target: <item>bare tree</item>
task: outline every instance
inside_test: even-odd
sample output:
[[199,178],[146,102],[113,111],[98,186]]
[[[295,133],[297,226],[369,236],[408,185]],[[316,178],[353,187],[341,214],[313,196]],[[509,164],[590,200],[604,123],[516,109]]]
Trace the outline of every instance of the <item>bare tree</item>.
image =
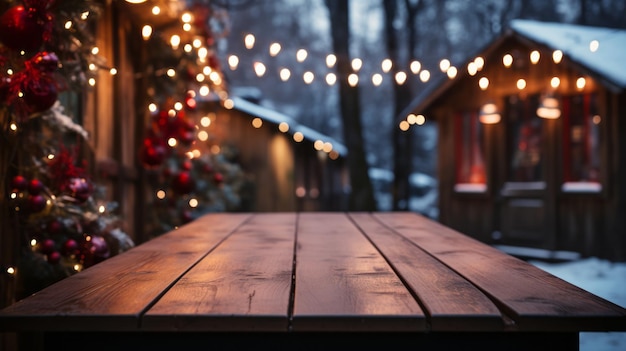
[[349,202],[349,209],[355,211],[369,211],[377,209],[369,176],[362,133],[360,98],[358,86],[353,87],[348,84],[347,78],[351,71],[349,48],[350,37],[349,24],[349,13],[348,0],[325,0],[331,22],[331,33],[333,50],[337,58],[336,69],[339,79],[340,105],[343,127],[344,142],[348,150],[348,164],[350,176],[351,190]]

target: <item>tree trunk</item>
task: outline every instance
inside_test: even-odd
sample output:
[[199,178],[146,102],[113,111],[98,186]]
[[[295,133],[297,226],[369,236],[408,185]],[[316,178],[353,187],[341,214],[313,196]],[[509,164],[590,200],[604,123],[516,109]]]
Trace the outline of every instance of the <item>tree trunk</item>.
[[351,71],[349,48],[349,27],[348,0],[325,0],[331,22],[331,33],[334,53],[337,57],[336,70],[339,78],[340,108],[343,126],[344,141],[348,150],[347,160],[350,176],[351,189],[349,201],[349,210],[356,211],[369,211],[377,209],[368,172],[368,167],[365,155],[360,108],[360,100],[358,86],[352,88],[348,83],[347,78]]

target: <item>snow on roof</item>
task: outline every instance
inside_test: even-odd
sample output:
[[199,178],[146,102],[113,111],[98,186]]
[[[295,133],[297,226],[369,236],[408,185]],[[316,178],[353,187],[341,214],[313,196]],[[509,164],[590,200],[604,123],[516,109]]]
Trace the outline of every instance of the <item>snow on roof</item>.
[[[566,57],[596,73],[620,88],[626,88],[626,30],[559,23],[552,23],[527,20],[511,20],[510,27],[513,31],[537,43],[545,45],[555,50],[561,50]],[[595,52],[590,51],[590,43],[595,40],[600,44]]]
[[[510,30],[505,32],[500,38],[496,38],[479,52],[488,51],[501,44],[503,39],[515,34],[538,44],[546,46],[554,50],[561,50],[566,58],[594,74],[617,90],[626,89],[626,30],[576,25],[561,23],[517,19],[510,21],[509,26]],[[439,75],[432,78],[430,82],[426,84],[409,104],[399,115],[404,116],[428,105],[455,83],[453,80],[448,79],[446,75]],[[590,51],[590,42],[597,39],[599,46],[595,52]],[[457,79],[462,78],[464,74],[458,74]]]
[[299,124],[291,118],[279,112],[259,105],[238,97],[231,97],[231,99],[234,103],[234,108],[254,116],[258,117],[267,122],[278,125],[282,122],[288,123],[289,127],[288,133],[292,135],[297,132],[302,133],[305,139],[314,142],[318,140],[331,143],[334,149],[340,156],[345,157],[348,153],[346,146],[333,138],[323,134],[309,127]]

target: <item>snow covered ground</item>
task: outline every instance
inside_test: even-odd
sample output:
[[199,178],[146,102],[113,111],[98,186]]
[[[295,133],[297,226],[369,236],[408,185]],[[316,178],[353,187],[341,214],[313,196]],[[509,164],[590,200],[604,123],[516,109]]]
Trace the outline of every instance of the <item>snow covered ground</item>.
[[[560,278],[614,303],[626,308],[626,263],[616,263],[595,258],[588,258],[564,263],[549,263],[541,261],[532,260],[528,262]],[[580,334],[580,351],[626,351],[626,332],[598,333],[585,332]]]

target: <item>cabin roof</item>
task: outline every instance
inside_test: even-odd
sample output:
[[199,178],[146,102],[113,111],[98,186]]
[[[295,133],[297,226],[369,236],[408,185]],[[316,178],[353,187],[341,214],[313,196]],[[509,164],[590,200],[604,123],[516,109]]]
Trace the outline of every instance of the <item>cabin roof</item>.
[[[613,91],[623,91],[626,87],[626,30],[619,29],[587,26],[569,24],[516,19],[510,22],[508,28],[500,36],[493,39],[487,46],[474,55],[470,55],[465,65],[475,57],[493,51],[509,38],[518,37],[536,45],[545,47],[552,50],[561,50],[564,55],[564,61],[568,61],[579,69],[593,76]],[[404,116],[417,110],[422,110],[442,94],[449,88],[454,85],[456,80],[465,77],[467,73],[457,75],[457,79],[451,80],[445,75],[437,75],[427,84],[421,90],[406,108],[400,113]],[[598,48],[594,53],[590,49],[590,43],[595,39],[600,43]]]
[[275,110],[264,107],[239,97],[230,97],[234,104],[234,109],[243,112],[252,116],[260,118],[265,122],[274,124],[278,126],[282,122],[288,123],[290,129],[285,133],[292,135],[298,132],[302,133],[305,139],[314,142],[317,140],[321,140],[332,144],[333,148],[340,156],[344,157],[348,155],[348,150],[346,146],[335,139],[297,122],[290,117]]

